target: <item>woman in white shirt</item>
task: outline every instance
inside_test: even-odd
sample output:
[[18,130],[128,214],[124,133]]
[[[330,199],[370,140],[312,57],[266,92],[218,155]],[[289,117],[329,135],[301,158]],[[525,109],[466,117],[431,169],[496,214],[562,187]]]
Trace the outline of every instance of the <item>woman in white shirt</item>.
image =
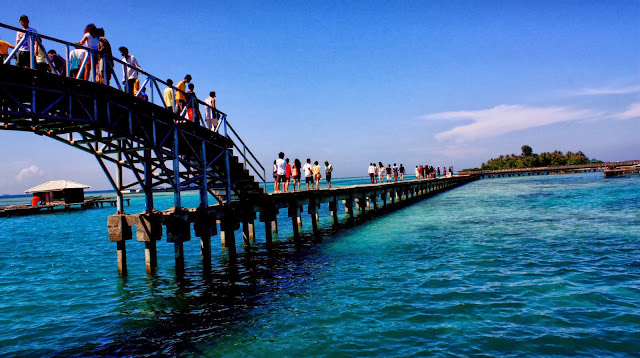
[[84,36],[78,44],[89,48],[96,51],[90,51],[90,56],[85,66],[84,77],[85,80],[89,80],[89,78],[92,66],[94,66],[97,61],[99,37],[97,33],[97,27],[93,24],[88,24],[84,31]]

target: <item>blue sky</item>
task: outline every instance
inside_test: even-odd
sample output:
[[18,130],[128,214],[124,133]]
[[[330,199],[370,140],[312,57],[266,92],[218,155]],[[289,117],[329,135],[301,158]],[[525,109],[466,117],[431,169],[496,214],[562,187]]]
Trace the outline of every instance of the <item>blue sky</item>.
[[[364,176],[369,162],[402,163],[407,167],[424,164],[470,168],[501,154],[518,153],[525,143],[535,151],[582,151],[590,157],[608,161],[640,159],[640,1],[321,1],[233,1],[229,2],[171,1],[48,2],[28,0],[3,4],[0,22],[18,27],[19,15],[27,13],[38,32],[69,41],[79,41],[88,22],[104,28],[113,47],[127,46],[144,69],[159,77],[178,80],[190,72],[198,96],[204,99],[210,90],[216,90],[218,107],[228,114],[231,123],[267,169],[281,150],[290,158],[329,160],[335,166],[335,177]],[[94,189],[111,188],[94,158],[49,139],[26,133],[0,131],[0,193],[18,193],[47,180],[68,179],[87,184]],[[16,33],[0,30],[1,39],[13,41]]]

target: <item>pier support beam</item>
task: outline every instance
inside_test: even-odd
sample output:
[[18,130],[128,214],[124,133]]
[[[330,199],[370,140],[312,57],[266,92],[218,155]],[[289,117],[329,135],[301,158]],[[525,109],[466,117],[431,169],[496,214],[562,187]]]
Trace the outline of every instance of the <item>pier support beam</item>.
[[363,218],[366,212],[367,202],[366,197],[363,196],[355,199],[356,203],[356,210],[360,211],[361,215]]
[[269,250],[272,245],[272,223],[276,223],[277,228],[277,223],[276,218],[278,210],[276,208],[274,203],[272,199],[268,199],[261,203],[259,220],[264,223],[265,227],[265,231],[266,245]]
[[338,225],[339,223],[337,212],[337,202],[335,199],[331,201],[328,204],[332,219],[333,219],[333,225],[334,227]]
[[165,217],[165,222],[167,233],[167,241],[173,243],[174,243],[175,259],[175,265],[176,275],[181,278],[184,274],[184,252],[183,243],[190,240],[190,225],[188,221],[187,214],[180,211],[178,211],[169,216]]
[[142,214],[129,216],[129,224],[132,226],[136,226],[136,240],[145,243],[145,261],[146,273],[149,275],[154,275],[157,267],[157,257],[156,242],[162,239],[162,218],[159,214]]
[[298,209],[297,224],[299,228],[302,228],[303,224],[302,221],[302,217],[303,207],[301,206],[300,205]]
[[299,206],[298,206],[297,202],[290,203],[290,204],[288,208],[288,216],[291,218],[292,222],[292,228],[294,239],[297,242],[300,238],[298,220],[298,218],[300,214]]
[[315,236],[319,233],[318,226],[318,204],[316,204],[315,200],[312,199],[308,205],[308,213],[310,214],[312,223],[312,229]]
[[349,222],[353,222],[354,218],[354,213],[353,209],[354,201],[353,197],[348,198],[350,199],[343,200],[343,202],[345,206],[345,211],[349,216]]
[[255,219],[255,213],[251,212],[249,213],[245,213],[246,216],[242,219],[243,235],[243,241],[245,246],[250,246],[251,242],[255,242],[255,227],[254,223]]
[[197,218],[194,224],[194,229],[196,236],[200,238],[201,257],[205,274],[209,274],[211,270],[211,237],[217,234],[216,212],[208,212],[207,209],[201,206],[197,210],[196,216]]
[[226,203],[223,207],[223,215],[221,221],[221,239],[224,238],[224,242],[227,249],[230,262],[235,263],[237,256],[235,238],[235,230],[239,228],[239,224],[236,219],[235,214],[232,208]]
[[131,228],[128,223],[125,215],[119,214],[112,215],[107,218],[107,224],[108,228],[109,240],[117,242],[117,259],[118,271],[121,276],[127,276],[126,247],[125,242],[132,239],[132,235]]

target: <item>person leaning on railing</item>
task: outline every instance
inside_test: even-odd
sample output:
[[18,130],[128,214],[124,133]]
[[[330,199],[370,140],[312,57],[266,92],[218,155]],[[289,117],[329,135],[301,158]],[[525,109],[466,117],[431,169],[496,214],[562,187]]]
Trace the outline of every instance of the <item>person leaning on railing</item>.
[[69,52],[68,56],[69,62],[69,73],[70,77],[74,78],[78,78],[78,73],[82,63],[87,53],[87,51],[79,47]]
[[50,72],[59,74],[64,76],[65,74],[66,62],[60,55],[59,56],[55,50],[52,49],[48,51],[48,56],[50,60],[52,65],[49,65],[50,68]]

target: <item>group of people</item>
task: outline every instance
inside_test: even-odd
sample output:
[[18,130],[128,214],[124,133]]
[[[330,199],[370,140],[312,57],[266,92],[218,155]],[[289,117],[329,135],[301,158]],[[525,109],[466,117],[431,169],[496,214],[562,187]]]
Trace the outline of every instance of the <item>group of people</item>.
[[381,183],[388,183],[392,182],[397,183],[399,177],[402,182],[404,179],[405,169],[402,163],[399,167],[394,162],[393,167],[389,163],[386,168],[380,161],[376,167],[376,163],[370,163],[368,170],[368,173],[372,184]]
[[[195,91],[195,86],[192,82],[192,75],[188,74],[173,88],[173,79],[167,79],[167,86],[163,92],[163,100],[167,108],[183,116],[190,121],[200,122],[202,115],[200,112]],[[205,125],[207,128],[215,131],[218,125],[219,115],[216,109],[216,95],[215,91],[210,91],[209,96],[204,101],[206,105],[204,113]]]
[[[274,192],[288,192],[291,181],[293,181],[293,191],[301,191],[301,178],[304,173],[307,190],[320,189],[320,181],[322,177],[322,169],[317,160],[311,165],[311,159],[307,157],[306,162],[303,166],[297,157],[291,165],[289,158],[285,158],[285,154],[281,151],[274,163],[273,169],[274,187]],[[325,160],[324,165],[325,180],[327,181],[328,187],[331,190],[331,178],[333,170],[333,166],[329,162]]]
[[[31,68],[32,49],[34,57],[34,67],[39,70],[64,75],[68,73],[70,77],[87,80],[91,80],[108,85],[113,74],[114,64],[111,45],[105,37],[105,32],[103,28],[97,28],[94,24],[90,24],[85,27],[83,36],[80,41],[76,43],[76,48],[70,51],[67,58],[69,63],[53,49],[49,50],[46,54],[36,29],[30,27],[30,22],[27,15],[22,15],[19,20],[24,31],[17,31],[15,45],[0,39],[0,62],[9,64],[9,49],[19,48],[14,56],[17,66]],[[199,122],[202,117],[200,113],[192,79],[190,75],[186,75],[184,79],[174,88],[172,79],[167,80],[168,85],[163,94],[163,102],[167,108],[191,121]],[[144,100],[148,101],[145,87],[140,88],[138,74],[141,67],[136,57],[130,54],[127,47],[121,46],[119,50],[124,63],[122,75],[122,83],[125,87],[125,91]],[[210,130],[215,130],[218,124],[219,115],[216,109],[215,98],[215,92],[211,91],[208,98],[204,102],[206,103],[204,116],[206,125]],[[93,68],[96,77],[90,77]],[[86,48],[93,50],[87,52]]]
[[[380,161],[377,166],[374,162],[369,164],[368,173],[370,178],[371,184],[398,182],[398,178],[403,182],[405,174],[405,169],[401,163],[399,167],[394,163],[392,167],[390,163],[385,167]],[[437,168],[427,165],[417,165],[415,169],[415,175],[416,179],[424,179],[440,177],[441,175],[441,170],[439,165]],[[443,167],[442,175],[447,177],[447,167]],[[453,167],[449,165],[448,170],[451,176],[453,174]]]
[[[424,179],[440,177],[441,175],[447,177],[447,167],[443,166],[443,172],[441,172],[440,167],[434,168],[433,166],[425,165],[417,165],[415,171],[416,179]],[[448,169],[450,175],[453,175],[453,166],[449,166]]]

